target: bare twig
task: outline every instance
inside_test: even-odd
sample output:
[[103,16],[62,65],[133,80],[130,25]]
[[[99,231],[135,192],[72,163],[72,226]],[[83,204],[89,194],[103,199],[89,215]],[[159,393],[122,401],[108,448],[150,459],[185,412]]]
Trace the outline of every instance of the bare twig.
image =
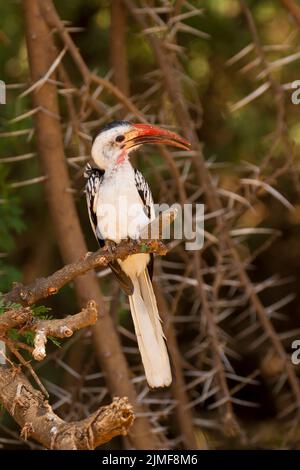
[[30,308],[21,308],[19,309],[11,309],[6,311],[0,315],[0,337],[4,335],[9,329],[25,324],[31,317],[31,312]]
[[9,292],[2,297],[5,302],[18,302],[25,305],[31,305],[41,299],[55,294],[65,285],[77,277],[82,275],[93,269],[107,266],[109,262],[115,259],[124,259],[131,254],[135,254],[143,252],[154,253],[165,255],[167,251],[166,247],[160,240],[154,240],[148,241],[144,239],[138,241],[134,240],[124,241],[117,245],[113,251],[103,247],[94,253],[89,253],[84,257],[75,262],[65,266],[48,277],[39,279],[29,286],[25,286],[18,284]]
[[35,332],[34,349],[32,354],[35,359],[40,361],[45,358],[46,354],[45,346],[47,341],[47,337],[51,336],[58,338],[64,338],[72,336],[75,331],[95,324],[98,318],[97,305],[92,301],[87,304],[87,307],[80,312],[74,315],[70,315],[62,319],[38,320],[32,323],[29,328],[25,326],[25,330],[29,329]]

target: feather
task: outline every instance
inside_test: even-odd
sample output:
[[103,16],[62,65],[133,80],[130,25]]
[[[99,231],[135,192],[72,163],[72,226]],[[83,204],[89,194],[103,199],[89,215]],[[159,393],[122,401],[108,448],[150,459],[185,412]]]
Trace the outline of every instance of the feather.
[[103,247],[105,243],[98,230],[97,226],[98,224],[97,219],[96,208],[97,198],[99,191],[99,187],[103,179],[104,171],[92,167],[88,163],[85,169],[84,175],[87,179],[85,191],[88,210],[90,222],[94,233],[98,241],[100,247]]
[[122,290],[128,295],[132,295],[134,290],[133,284],[129,276],[122,270],[120,265],[116,259],[108,264],[119,283]]
[[146,269],[140,276],[132,279],[134,287],[134,292],[132,296],[129,296],[130,307],[136,334],[144,368],[148,384],[151,388],[169,386],[172,380],[170,364],[163,332],[154,294],[148,272]]
[[154,254],[152,253],[150,253],[150,259],[148,264],[147,267],[148,272],[150,280],[152,280],[153,276],[154,264]]
[[140,197],[144,206],[144,209],[147,216],[152,221],[155,217],[153,200],[152,196],[151,191],[148,184],[140,171],[136,169],[134,169],[135,184]]
[[[100,247],[104,247],[105,242],[99,230],[96,210],[98,194],[99,194],[99,187],[103,181],[104,171],[96,168],[92,168],[90,164],[87,164],[84,175],[88,180],[86,186],[86,197],[89,216],[90,221],[91,225]],[[131,295],[133,292],[133,285],[130,279],[124,272],[117,261],[113,261],[108,264],[119,283],[121,288],[127,295]]]

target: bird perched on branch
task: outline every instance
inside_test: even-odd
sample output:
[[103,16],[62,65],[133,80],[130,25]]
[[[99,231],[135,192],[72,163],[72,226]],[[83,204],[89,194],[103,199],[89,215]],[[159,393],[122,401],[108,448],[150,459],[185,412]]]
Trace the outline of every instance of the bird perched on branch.
[[[155,218],[153,200],[150,188],[142,175],[138,170],[133,168],[130,162],[130,153],[143,144],[161,144],[170,145],[189,150],[189,143],[175,133],[147,124],[132,124],[126,121],[115,121],[102,128],[94,139],[91,152],[93,164],[88,164],[84,174],[88,178],[86,186],[86,195],[89,214],[92,227],[100,246],[113,242],[118,243],[123,239],[131,238],[138,239],[142,228]],[[128,256],[124,261],[116,260],[110,263],[110,267],[119,282],[122,289],[129,297],[130,308],[147,381],[150,387],[162,387],[170,385],[172,379],[169,359],[163,331],[151,280],[153,268],[153,255],[141,253]]]

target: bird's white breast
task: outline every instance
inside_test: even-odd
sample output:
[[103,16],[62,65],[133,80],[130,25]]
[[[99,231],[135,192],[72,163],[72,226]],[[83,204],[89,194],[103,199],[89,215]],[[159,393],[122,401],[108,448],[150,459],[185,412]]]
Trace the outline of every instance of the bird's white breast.
[[[135,180],[134,171],[129,162],[125,162],[116,168],[106,172],[100,186],[96,203],[96,208],[98,226],[97,228],[104,239],[112,240],[118,243],[123,239],[130,238],[138,238],[141,228],[147,224],[149,220],[144,211],[144,207],[136,187]],[[149,260],[149,255],[143,254],[139,254],[128,257],[124,262],[119,261],[123,270],[129,275],[139,275],[145,268]]]

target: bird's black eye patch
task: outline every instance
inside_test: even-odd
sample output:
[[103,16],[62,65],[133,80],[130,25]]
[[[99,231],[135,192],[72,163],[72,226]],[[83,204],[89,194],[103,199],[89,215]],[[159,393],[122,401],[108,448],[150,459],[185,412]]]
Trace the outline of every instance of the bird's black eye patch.
[[116,142],[120,142],[124,141],[125,137],[124,135],[118,135],[115,139]]

